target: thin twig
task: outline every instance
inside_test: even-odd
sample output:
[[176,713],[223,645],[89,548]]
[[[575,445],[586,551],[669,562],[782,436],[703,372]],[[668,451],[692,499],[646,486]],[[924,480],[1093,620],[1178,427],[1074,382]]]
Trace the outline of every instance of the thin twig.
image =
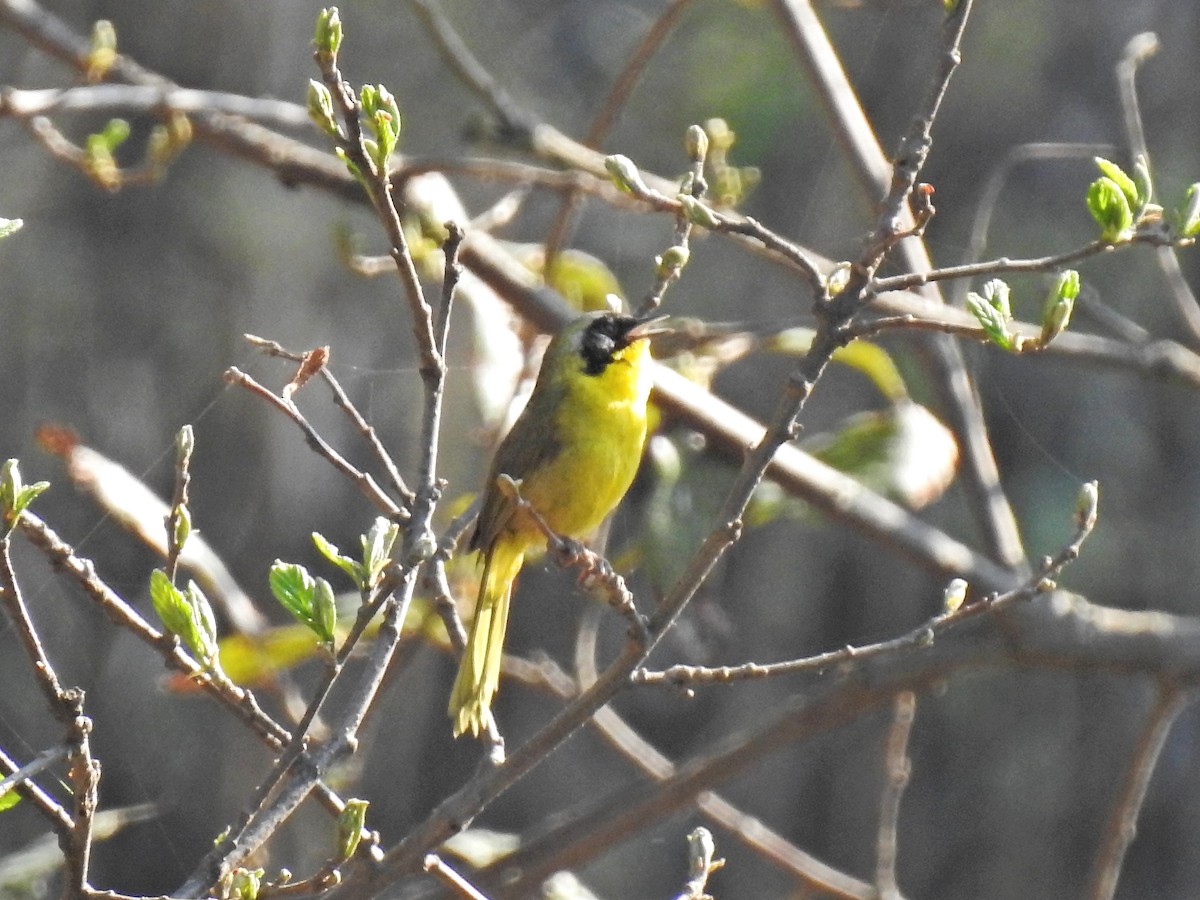
[[[326,365],[321,367],[320,374],[332,392],[335,405],[348,416],[358,432],[366,439],[376,458],[386,471],[393,488],[405,508],[411,506],[413,494],[403,480],[391,455],[382,444],[375,429],[366,419],[349,398],[336,377]],[[289,350],[275,341],[250,334],[244,334],[246,341],[266,355],[302,363],[304,354]]]
[[63,842],[68,895],[83,893],[87,887],[93,821],[98,801],[99,764],[92,758],[90,746],[91,720],[83,714],[85,693],[79,688],[63,688],[26,607],[11,561],[11,538],[14,528],[24,523],[29,514],[18,511],[16,523],[0,523],[4,530],[0,537],[0,600],[15,626],[52,715],[66,726],[66,742],[70,761],[69,776],[73,790],[73,805],[70,830]]
[[456,871],[441,859],[438,855],[431,853],[426,856],[423,863],[425,871],[431,872],[452,888],[457,895],[471,900],[487,900],[489,899]]
[[[15,790],[34,804],[53,827],[61,841],[68,840],[73,826],[71,816],[54,798],[34,782],[23,779],[17,779]],[[6,776],[6,780],[22,770],[13,759],[0,747],[0,772]]]
[[[26,511],[22,516],[20,527],[26,538],[43,553],[56,568],[70,576],[114,623],[126,629],[162,656],[167,666],[182,673],[231,712],[270,748],[279,751],[290,737],[289,732],[262,710],[252,692],[236,685],[216,672],[204,669],[176,643],[165,643],[162,635],[98,577],[91,562],[81,557],[48,526],[34,515]],[[339,814],[345,803],[323,782],[315,789],[320,802],[333,815]]]
[[1110,900],[1114,896],[1127,851],[1136,834],[1136,824],[1156,765],[1172,725],[1192,698],[1179,684],[1161,683],[1154,707],[1150,712],[1130,759],[1122,787],[1110,816],[1093,868],[1093,876],[1088,896],[1089,900]]
[[880,816],[877,839],[875,883],[881,900],[898,900],[901,896],[896,878],[897,848],[899,825],[900,802],[911,773],[911,764],[907,754],[909,740],[915,715],[916,697],[910,690],[898,694],[893,705],[893,720],[885,741],[885,782],[880,804]]
[[[991,556],[1020,575],[1024,567],[1024,553],[1014,514],[1002,487],[978,396],[958,345],[945,338],[934,338],[929,360],[946,409],[948,423],[958,436],[962,458],[960,480],[968,501],[981,525]],[[836,53],[809,0],[774,0],[775,9],[833,124],[833,131],[845,150],[871,209],[892,182],[892,168]],[[933,269],[926,246],[921,240],[904,240],[896,246],[895,262],[912,273]],[[947,27],[960,27],[970,5],[960,3],[954,16],[947,19]],[[898,232],[912,224],[907,204],[899,204]],[[931,288],[927,292],[936,299],[937,291]]]
[[[724,828],[729,835],[794,877],[803,888],[847,900],[875,900],[874,887],[820,861],[711,789],[694,797],[695,806],[709,821]],[[577,828],[577,821],[566,820],[522,837],[520,848],[487,868],[492,870],[521,873],[513,888],[531,890],[555,871],[578,869],[611,848],[612,834],[593,841],[587,828]],[[625,760],[657,782],[675,776],[676,766],[623,720],[610,705],[598,711],[589,723]],[[543,663],[546,684],[563,700],[569,700],[596,681],[596,642],[600,617],[598,607],[586,610],[576,639],[575,662],[578,683],[549,660]],[[624,834],[615,840],[627,840],[632,835]]]
[[216,91],[189,89],[167,84],[159,85],[97,84],[61,89],[24,90],[7,87],[0,91],[0,116],[24,119],[56,113],[130,112],[167,113],[224,113],[270,126],[297,129],[310,129],[311,121],[306,110],[302,105],[270,98],[261,98]]
[[225,371],[225,381],[244,388],[266,401],[293,421],[302,431],[306,441],[312,449],[332,464],[334,468],[348,477],[361,493],[388,517],[394,519],[403,519],[407,513],[382,490],[370,474],[357,469],[327,443],[299,410],[295,403],[279,396],[236,367],[231,367]]
[[[698,667],[677,665],[663,671],[638,670],[631,674],[630,684],[668,684],[678,687],[691,687],[703,684],[723,683],[805,673],[821,673],[835,668],[844,675],[855,671],[870,659],[929,646],[947,632],[980,615],[992,615],[1016,605],[1026,603],[1055,589],[1057,579],[1068,565],[1076,560],[1096,524],[1095,504],[1093,499],[1090,514],[1077,516],[1075,533],[1055,556],[1043,558],[1039,568],[1019,586],[1005,593],[988,595],[949,611],[943,611],[905,634],[885,641],[863,646],[850,646],[811,657],[766,665],[751,663],[730,667]],[[1087,502],[1085,495],[1095,498],[1095,483],[1089,483],[1081,490],[1081,503]]]
[[[1130,150],[1130,158],[1135,162],[1141,159],[1146,166],[1150,167],[1150,155],[1141,116],[1137,90],[1137,74],[1140,66],[1158,51],[1160,46],[1157,36],[1152,31],[1135,35],[1128,41],[1115,68],[1119,97],[1124,116],[1126,136]],[[1174,246],[1161,246],[1156,253],[1156,258],[1166,280],[1175,308],[1190,334],[1193,343],[1200,342],[1200,304],[1183,273]]]

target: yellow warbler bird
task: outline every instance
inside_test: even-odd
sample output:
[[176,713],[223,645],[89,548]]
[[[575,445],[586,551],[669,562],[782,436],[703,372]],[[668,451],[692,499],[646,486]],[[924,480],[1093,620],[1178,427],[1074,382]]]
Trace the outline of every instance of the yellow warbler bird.
[[594,532],[624,496],[637,471],[646,435],[646,408],[652,380],[648,337],[666,330],[656,327],[660,320],[642,320],[610,312],[592,312],[574,321],[550,342],[528,404],[498,448],[484,490],[484,500],[469,547],[482,553],[483,573],[475,613],[448,706],[456,737],[467,731],[477,735],[487,728],[499,675],[513,585],[525,559],[544,552],[545,537],[527,513],[521,513],[516,500],[499,489],[497,479],[504,474],[519,484],[520,496],[532,506],[554,532],[577,539]]

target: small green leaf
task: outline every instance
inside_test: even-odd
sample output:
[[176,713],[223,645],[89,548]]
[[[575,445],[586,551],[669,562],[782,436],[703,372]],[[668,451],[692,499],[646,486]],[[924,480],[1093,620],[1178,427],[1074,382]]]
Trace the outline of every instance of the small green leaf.
[[359,844],[364,825],[369,802],[361,799],[348,799],[345,804],[343,809],[337,818],[335,836],[335,859],[340,863],[352,858]]
[[975,317],[983,329],[989,340],[1008,351],[1016,350],[1017,337],[1010,330],[1011,314],[1008,285],[1001,280],[993,279],[984,286],[983,295],[972,292],[968,293],[966,302],[968,309]]
[[13,458],[5,461],[0,467],[0,530],[6,533],[12,530],[23,511],[43,492],[49,488],[49,482],[42,481],[28,485],[24,484],[17,459]]
[[1189,186],[1185,192],[1183,200],[1176,212],[1176,223],[1178,231],[1181,237],[1190,238],[1200,234],[1200,181]]
[[1111,244],[1127,238],[1134,222],[1133,213],[1125,194],[1117,183],[1108,177],[1103,177],[1091,183],[1087,195],[1087,205],[1090,213],[1101,228],[1101,240]]
[[313,621],[313,596],[315,588],[314,580],[305,567],[276,560],[271,567],[269,574],[269,585],[273,594],[282,606],[307,625]]
[[310,627],[323,643],[331,646],[334,641],[337,618],[337,610],[335,596],[330,585],[325,579],[318,577],[314,579],[313,608],[313,621]]
[[295,617],[327,644],[332,642],[336,612],[332,591],[325,579],[313,578],[303,566],[276,560],[269,573],[269,585],[276,599]]
[[5,238],[15,233],[22,228],[24,224],[22,219],[14,219],[0,218],[0,239]]
[[339,548],[319,533],[313,532],[311,536],[314,544],[319,553],[327,560],[339,568],[349,576],[356,586],[362,587],[365,579],[365,573],[362,565],[356,561],[342,554]]
[[399,534],[399,525],[383,517],[377,517],[370,530],[361,539],[363,554],[362,566],[366,573],[365,581],[361,586],[365,589],[372,587],[390,560],[392,551]]
[[218,648],[216,621],[211,606],[207,598],[194,581],[189,581],[183,596],[190,607],[194,629],[194,636],[187,642],[198,659],[207,664],[211,664],[216,660]]
[[0,793],[0,812],[6,811],[14,807],[21,801],[22,797],[15,788],[15,785]]
[[1123,194],[1131,210],[1136,209],[1139,203],[1139,192],[1135,181],[1116,164],[1103,158],[1095,157],[1095,161],[1102,174],[1114,182]]
[[167,631],[179,637],[190,646],[188,635],[195,632],[192,608],[182,593],[171,581],[163,570],[157,568],[151,572],[150,583],[150,592],[153,606],[160,620]]

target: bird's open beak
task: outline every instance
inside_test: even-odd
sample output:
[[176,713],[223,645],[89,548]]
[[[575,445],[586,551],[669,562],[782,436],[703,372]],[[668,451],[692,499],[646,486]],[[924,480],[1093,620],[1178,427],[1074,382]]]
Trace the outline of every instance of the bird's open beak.
[[674,333],[674,329],[667,327],[663,324],[669,317],[665,315],[659,315],[638,322],[626,335],[626,339],[631,343],[637,340],[650,338],[654,336]]

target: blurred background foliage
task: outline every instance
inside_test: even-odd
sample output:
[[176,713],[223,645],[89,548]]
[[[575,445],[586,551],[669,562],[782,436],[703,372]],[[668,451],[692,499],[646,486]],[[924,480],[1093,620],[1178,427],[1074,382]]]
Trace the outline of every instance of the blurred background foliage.
[[[17,122],[0,119],[0,216],[24,218],[26,228],[0,245],[0,458],[21,457],[27,479],[55,482],[36,509],[144,613],[153,557],[68,483],[60,463],[34,445],[35,426],[56,420],[169,495],[175,431],[194,424],[193,519],[265,612],[283,622],[265,587],[275,557],[320,567],[310,531],[350,548],[376,514],[276,414],[220,377],[234,363],[279,388],[289,370],[252,352],[240,336],[251,331],[297,349],[330,344],[333,370],[410,473],[421,392],[406,317],[394,279],[360,279],[339,264],[335,235],[349,228],[373,252],[385,249],[369,213],[313,190],[286,188],[263,171],[199,143],[185,151],[160,184],[108,194],[40,149]],[[1152,687],[1132,680],[1045,671],[987,671],[959,677],[918,704],[911,785],[902,804],[899,882],[910,897],[1078,896]],[[1100,604],[1197,614],[1200,411],[1194,391],[1118,371],[967,346],[1003,475],[1032,558],[1055,550],[1067,536],[1078,483],[1100,480],[1102,523],[1065,583]],[[1200,176],[1199,6],[1189,0],[1095,0],[1083,5],[1014,0],[976,8],[923,178],[935,184],[938,213],[926,235],[937,264],[962,262],[985,181],[1012,148],[1030,141],[1090,142],[1127,161],[1113,68],[1132,35],[1154,30],[1163,44],[1140,74],[1140,98],[1158,187],[1172,197]],[[22,546],[17,567],[63,680],[87,689],[104,806],[155,803],[157,815],[96,848],[92,883],[132,893],[170,891],[234,816],[268,763],[267,751],[206,699],[166,692],[159,658],[108,623]],[[767,3],[697,0],[653,63],[604,148],[670,177],[683,171],[685,126],[721,115],[738,134],[732,161],[761,170],[744,212],[833,259],[854,256],[873,216]],[[846,529],[791,515],[762,524],[727,556],[655,661],[718,664],[791,658],[901,633],[937,611],[942,584]],[[83,34],[101,17],[113,21],[122,51],[182,85],[304,102],[316,1],[57,0],[46,5]],[[486,66],[519,102],[572,136],[583,134],[632,48],[662,8],[661,0],[447,0],[442,7]],[[727,796],[813,853],[864,878],[872,871],[885,716],[787,750],[728,785]],[[473,771],[477,748],[450,740],[444,707],[452,663],[440,650],[414,646],[369,722],[358,755],[340,775],[351,793],[372,798],[369,823],[393,840]],[[466,139],[482,108],[448,73],[405,3],[364,0],[344,3],[346,76],[391,87],[404,115],[403,154],[444,161],[502,151]],[[818,9],[886,149],[894,148],[934,67],[939,2],[823,3]],[[1200,877],[1197,711],[1187,711],[1171,733],[1133,844],[1120,896],[1188,896]],[[698,241],[667,311],[747,327],[804,321],[810,292],[786,274],[711,236]],[[1039,255],[1080,246],[1095,235],[1083,198],[1096,171],[1087,157],[1016,166],[995,209],[987,255]],[[617,708],[664,752],[681,757],[758,718],[804,684],[781,680],[699,690],[693,700],[656,688],[626,694]],[[516,832],[637,776],[592,734],[577,737],[488,811],[481,825]],[[1189,341],[1149,251],[1091,259],[1080,270],[1090,296],[1160,336]],[[604,260],[633,297],[648,291],[670,222],[587,204],[570,243]],[[697,817],[679,816],[579,873],[601,896],[666,895],[683,877],[683,838]],[[509,641],[514,653],[545,652],[567,665],[582,605],[563,574],[544,567],[525,572]],[[39,704],[10,625],[0,624],[0,745],[28,757],[59,738]],[[487,453],[468,379],[466,341],[456,333],[443,463],[451,497],[477,489]],[[789,359],[755,352],[718,374],[714,389],[760,417],[771,410]],[[716,896],[791,896],[795,885],[720,831],[717,848],[729,863],[709,885]],[[809,434],[884,401],[861,372],[834,366],[805,415]],[[273,844],[269,864],[300,872],[323,859],[330,826],[323,813],[306,807]],[[0,29],[0,84],[28,88],[71,84],[70,72]],[[512,747],[554,711],[555,701],[515,685],[501,695],[498,711]],[[730,474],[729,464],[691,446],[684,465],[710,468],[677,520],[704,523]],[[554,196],[535,191],[502,238],[538,242],[558,209]],[[301,401],[325,436],[361,461],[366,454],[318,388]],[[924,514],[970,544],[979,536],[956,487]],[[0,858],[46,832],[28,803],[4,815]],[[936,402],[914,342],[887,340],[916,400]],[[613,528],[617,547],[634,535],[655,485],[646,477]],[[472,212],[485,208],[510,186],[455,180]],[[1018,317],[1036,318],[1044,284],[1013,278]],[[79,141],[104,120],[56,117],[57,124]],[[1200,287],[1197,254],[1182,254],[1185,276]],[[602,653],[620,640],[620,624],[606,622]],[[152,123],[133,117],[133,149]]]

